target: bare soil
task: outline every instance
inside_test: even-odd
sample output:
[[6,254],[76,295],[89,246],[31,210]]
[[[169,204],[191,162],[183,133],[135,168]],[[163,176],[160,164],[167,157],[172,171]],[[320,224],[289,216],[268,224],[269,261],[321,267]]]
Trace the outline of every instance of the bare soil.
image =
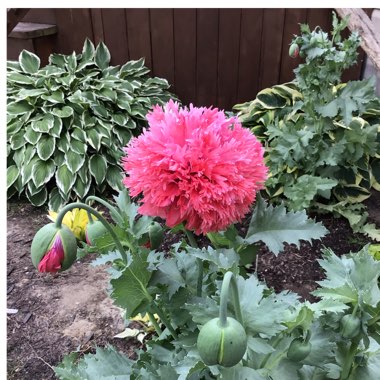
[[[68,271],[54,275],[38,273],[31,263],[30,256],[30,246],[34,235],[39,228],[49,222],[46,210],[36,208],[25,202],[12,200],[8,204],[7,227],[7,307],[15,312],[7,315],[8,380],[45,380],[56,379],[52,367],[58,365],[64,356],[73,351],[78,351],[83,353],[94,352],[96,346],[111,344],[132,358],[136,349],[141,348],[140,342],[134,339],[124,340],[113,337],[126,328],[121,310],[113,305],[107,293],[108,278],[105,267],[94,267],[90,265],[92,258],[88,257],[79,261]],[[316,288],[316,281],[323,279],[323,274],[317,262],[323,247],[329,247],[338,255],[359,250],[370,240],[361,234],[353,234],[346,220],[325,216],[319,218],[330,232],[325,238],[312,244],[302,243],[299,249],[292,245],[287,245],[284,252],[276,257],[263,246],[259,252],[258,271],[259,278],[266,281],[267,285],[278,291],[286,289],[296,292],[303,298],[313,301],[310,292]],[[375,192],[368,202],[371,222],[375,222],[380,228],[380,193]],[[167,245],[173,241],[173,237],[167,237]]]

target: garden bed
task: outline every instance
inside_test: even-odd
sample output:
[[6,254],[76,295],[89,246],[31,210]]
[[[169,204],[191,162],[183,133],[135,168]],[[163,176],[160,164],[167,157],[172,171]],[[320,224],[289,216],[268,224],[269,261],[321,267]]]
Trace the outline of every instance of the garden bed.
[[[92,352],[96,346],[103,346],[109,343],[132,358],[135,350],[142,346],[136,339],[123,340],[113,337],[125,328],[120,310],[113,306],[107,294],[107,273],[104,267],[92,267],[90,263],[92,258],[88,257],[76,263],[69,271],[54,275],[38,273],[32,265],[30,258],[30,245],[36,231],[48,222],[45,210],[36,208],[25,202],[10,201],[8,205],[7,286],[8,309],[18,309],[16,314],[8,314],[7,320],[8,338],[8,379],[56,379],[51,367],[58,364],[66,354],[76,350],[83,353]],[[323,274],[317,262],[323,247],[330,247],[338,255],[358,250],[369,241],[364,235],[353,234],[347,222],[343,219],[336,219],[330,215],[319,218],[330,232],[325,238],[312,244],[302,243],[299,249],[292,245],[287,245],[284,252],[276,257],[262,246],[258,260],[259,278],[278,291],[286,289],[296,292],[303,298],[313,300],[309,293],[317,287],[315,281],[322,279]],[[367,201],[371,221],[380,227],[380,192],[374,192],[372,197]],[[171,244],[173,240],[172,236],[166,238],[164,245]]]

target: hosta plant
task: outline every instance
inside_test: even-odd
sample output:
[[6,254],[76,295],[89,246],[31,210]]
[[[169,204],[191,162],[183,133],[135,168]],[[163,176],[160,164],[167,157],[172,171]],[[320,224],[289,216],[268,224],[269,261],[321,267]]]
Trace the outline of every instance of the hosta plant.
[[49,57],[49,65],[40,68],[40,59],[35,55],[25,50],[21,52],[18,61],[9,61],[7,67],[7,173],[8,197],[18,194],[25,194],[32,204],[40,206],[48,201],[50,210],[56,210],[69,200],[82,199],[89,193],[102,192],[107,189],[120,190],[122,177],[120,163],[123,148],[132,136],[138,135],[146,125],[145,115],[153,105],[165,103],[172,96],[167,90],[169,86],[166,80],[148,76],[149,70],[144,65],[144,60],[130,61],[121,66],[110,66],[110,54],[106,46],[102,42],[95,48],[91,41],[86,40],[81,54],[72,53],[71,55],[53,54]]
[[243,125],[250,128],[266,145],[266,162],[270,169],[270,178],[266,183],[268,195],[274,200],[279,198],[284,199],[290,208],[296,210],[309,208],[322,212],[334,212],[346,217],[355,231],[362,232],[375,239],[380,239],[380,232],[371,224],[365,224],[368,214],[362,202],[370,196],[372,191],[380,191],[380,100],[375,94],[374,79],[341,83],[342,72],[355,63],[360,39],[356,33],[352,33],[345,41],[339,35],[346,25],[346,20],[338,21],[334,14],[333,21],[333,30],[330,36],[318,27],[311,32],[307,25],[301,25],[301,35],[294,37],[289,51],[292,56],[298,54],[306,61],[295,68],[295,81],[260,91],[254,101],[234,106]]
[[[233,118],[227,119],[220,111],[202,108],[180,109],[172,101],[163,109],[156,108],[148,117],[151,128],[128,145],[124,162],[128,177],[124,182],[139,199],[140,206],[131,200],[125,188],[112,203],[96,198],[67,205],[59,212],[53,227],[48,227],[55,233],[61,231],[65,214],[75,208],[83,208],[91,215],[95,215],[104,227],[83,251],[101,253],[93,265],[110,263],[110,294],[116,305],[124,309],[127,320],[146,314],[155,330],[155,335],[145,342],[145,349],[136,352],[137,360],[132,360],[110,347],[98,348],[96,353],[78,357],[78,353],[69,354],[55,370],[59,379],[195,379],[263,379],[286,380],[319,378],[350,379],[373,379],[379,368],[379,338],[380,292],[378,285],[380,266],[366,250],[340,259],[327,250],[321,263],[327,275],[316,295],[322,298],[319,303],[300,302],[297,295],[287,292],[276,294],[259,281],[254,273],[247,273],[245,266],[256,258],[258,241],[265,243],[274,254],[279,254],[285,242],[298,244],[300,239],[308,241],[319,238],[327,232],[323,226],[308,219],[304,211],[287,212],[283,205],[269,206],[258,193],[266,176],[262,148],[256,139]],[[155,212],[172,230],[185,232],[184,237],[163,252],[159,243],[163,232],[153,220]],[[39,268],[35,258],[43,261],[46,255],[52,255],[48,244],[38,246],[40,231],[32,242],[34,263]],[[243,236],[234,226],[248,211],[246,204],[256,201],[247,231]],[[113,222],[109,223],[87,203],[93,200],[98,201],[108,208]],[[208,236],[212,244],[200,249],[193,233]],[[61,263],[55,262],[54,273]],[[232,173],[232,162],[237,162]],[[241,185],[241,192],[234,191]]]

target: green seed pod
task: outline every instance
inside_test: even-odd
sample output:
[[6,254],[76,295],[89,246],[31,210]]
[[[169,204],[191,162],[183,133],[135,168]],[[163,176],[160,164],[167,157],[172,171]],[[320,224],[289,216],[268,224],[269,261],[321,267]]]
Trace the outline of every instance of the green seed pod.
[[304,360],[310,353],[312,347],[310,342],[306,342],[304,341],[300,338],[295,338],[291,343],[288,350],[287,355],[288,359],[297,362]]
[[355,337],[359,334],[361,325],[361,319],[356,316],[350,315],[352,314],[348,314],[344,316],[343,317],[340,322],[341,329],[341,333],[344,338],[346,338],[350,339]]
[[150,225],[148,234],[149,232],[150,247],[152,250],[156,249],[161,245],[163,238],[163,229],[161,225],[157,222],[153,222],[151,226]]
[[63,225],[59,229],[54,223],[50,223],[41,228],[36,234],[32,242],[31,249],[31,256],[33,265],[41,272],[49,272],[54,273],[68,269],[72,265],[76,258],[77,252],[77,244],[76,237],[69,228]]
[[243,326],[238,321],[233,318],[227,317],[227,321],[225,326],[221,326],[219,318],[215,318],[209,321],[202,327],[198,336],[197,345],[201,358],[206,365],[214,365],[218,364],[227,367],[231,367],[237,364],[243,357],[247,348],[247,337]]
[[86,243],[91,246],[93,246],[98,238],[104,235],[108,232],[106,227],[103,224],[103,223],[98,220],[96,220],[96,221],[88,223],[86,229]]

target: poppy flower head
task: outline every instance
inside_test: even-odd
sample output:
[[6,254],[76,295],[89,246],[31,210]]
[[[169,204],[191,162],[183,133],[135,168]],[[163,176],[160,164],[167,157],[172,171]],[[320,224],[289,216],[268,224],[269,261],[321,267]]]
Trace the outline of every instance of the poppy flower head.
[[193,230],[197,234],[219,231],[242,219],[255,199],[257,190],[262,189],[267,175],[267,169],[263,161],[264,150],[260,143],[248,129],[243,128],[236,118],[227,118],[223,112],[217,109],[200,107],[180,108],[178,104],[171,100],[162,108],[158,105],[146,116],[150,128],[137,138],[133,138],[125,149],[127,155],[123,160],[123,166],[128,175],[124,180],[124,184],[129,188],[131,196],[143,195],[139,212],[144,215],[158,216],[166,220],[166,224],[171,227],[183,222],[188,230]]

